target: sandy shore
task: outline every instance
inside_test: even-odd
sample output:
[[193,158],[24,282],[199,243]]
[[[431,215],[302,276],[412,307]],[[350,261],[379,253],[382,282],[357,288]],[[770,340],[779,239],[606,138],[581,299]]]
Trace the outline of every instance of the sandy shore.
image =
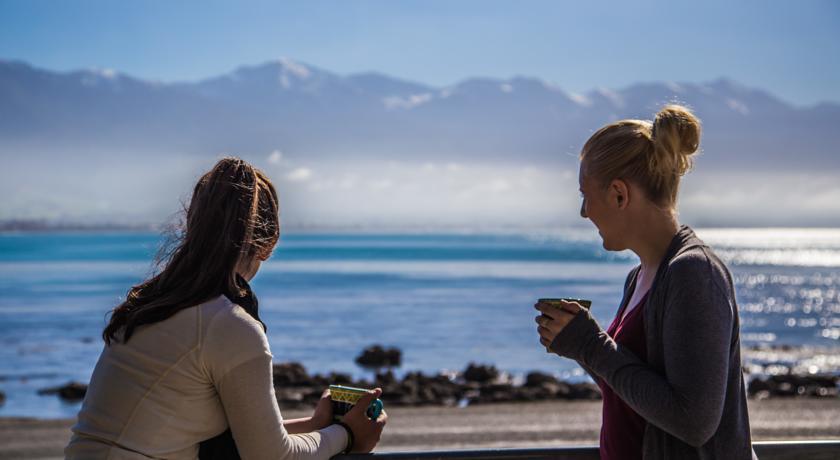
[[[393,408],[389,410],[390,420],[377,451],[400,451],[503,447],[536,447],[570,445],[596,445],[600,421],[600,402],[544,402],[542,403],[478,405],[462,409],[435,407],[411,408]],[[754,440],[840,439],[840,398],[822,399],[788,399],[750,400],[749,405]],[[62,450],[70,435],[69,428],[74,420],[46,420],[11,418],[0,418],[0,459],[45,459],[62,458]],[[288,410],[284,415],[289,419],[307,414]]]

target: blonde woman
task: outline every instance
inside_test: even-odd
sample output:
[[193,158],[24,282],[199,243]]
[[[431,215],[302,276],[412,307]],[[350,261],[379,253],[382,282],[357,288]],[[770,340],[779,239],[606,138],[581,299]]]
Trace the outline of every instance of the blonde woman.
[[560,356],[574,359],[591,374],[603,392],[603,417],[600,445],[601,459],[753,459],[744,381],[741,371],[738,309],[731,275],[722,261],[686,226],[679,225],[676,206],[680,177],[692,167],[692,156],[699,147],[701,122],[685,107],[673,105],[662,108],[653,121],[623,120],[604,126],[587,141],[580,155],[579,183],[583,201],[580,214],[594,223],[608,251],[632,250],[639,258],[640,265],[631,270],[626,280],[623,299],[610,326],[604,331],[587,311],[575,302],[562,303],[562,310],[538,303],[537,328],[541,343]]

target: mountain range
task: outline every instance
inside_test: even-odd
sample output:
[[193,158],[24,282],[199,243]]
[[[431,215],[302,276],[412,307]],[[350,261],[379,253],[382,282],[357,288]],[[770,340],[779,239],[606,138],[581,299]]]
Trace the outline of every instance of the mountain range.
[[4,157],[20,155],[48,158],[82,154],[155,157],[173,153],[200,155],[225,153],[264,154],[278,150],[298,158],[325,160],[384,159],[414,161],[477,161],[536,164],[571,163],[586,138],[603,123],[622,118],[651,118],[664,103],[678,102],[690,105],[704,122],[703,169],[736,171],[820,171],[840,167],[840,104],[829,102],[807,107],[793,106],[766,92],[724,78],[706,83],[640,83],[621,89],[597,89],[578,95],[537,78],[517,77],[507,79],[471,78],[448,87],[435,87],[371,72],[344,76],[285,58],[255,66],[244,66],[224,75],[193,82],[159,82],[140,79],[110,70],[49,71],[18,61],[0,60],[0,152]]

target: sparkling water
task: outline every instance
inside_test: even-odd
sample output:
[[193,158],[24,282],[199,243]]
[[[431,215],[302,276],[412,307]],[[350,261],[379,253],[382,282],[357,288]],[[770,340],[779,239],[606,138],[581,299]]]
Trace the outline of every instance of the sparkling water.
[[[616,312],[627,272],[638,262],[632,254],[604,252],[594,229],[563,231],[429,234],[312,233],[284,235],[274,254],[253,280],[275,361],[301,361],[310,372],[342,371],[361,376],[366,374],[353,361],[364,347],[374,344],[399,347],[404,353],[401,371],[416,370],[431,372],[462,369],[470,362],[493,364],[519,378],[529,370],[542,370],[570,380],[585,378],[576,363],[545,352],[536,333],[534,302],[539,297],[572,297],[593,299],[592,312],[604,327]],[[119,303],[129,288],[153,273],[152,260],[162,239],[157,233],[98,232],[74,233],[9,233],[0,235],[0,389],[8,398],[0,410],[0,416],[73,417],[80,405],[64,403],[55,396],[39,396],[36,390],[74,380],[87,382],[103,345],[101,335],[109,310]],[[807,372],[837,372],[840,341],[840,229],[701,229],[697,231],[728,264],[736,280],[746,364],[762,371],[779,361]],[[758,345],[775,345],[774,350],[755,349]]]

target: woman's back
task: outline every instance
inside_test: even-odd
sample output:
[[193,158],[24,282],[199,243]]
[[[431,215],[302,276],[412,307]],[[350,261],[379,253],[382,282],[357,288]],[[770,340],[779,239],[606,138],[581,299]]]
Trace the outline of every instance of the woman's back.
[[64,452],[67,458],[144,458],[149,457],[196,459],[198,443],[226,431],[228,424],[217,387],[227,373],[238,365],[257,359],[270,360],[271,356],[262,326],[243,309],[223,295],[195,307],[183,309],[166,320],[138,328],[126,344],[116,341],[105,347],[92,376],[88,393],[73,431],[73,439]]

